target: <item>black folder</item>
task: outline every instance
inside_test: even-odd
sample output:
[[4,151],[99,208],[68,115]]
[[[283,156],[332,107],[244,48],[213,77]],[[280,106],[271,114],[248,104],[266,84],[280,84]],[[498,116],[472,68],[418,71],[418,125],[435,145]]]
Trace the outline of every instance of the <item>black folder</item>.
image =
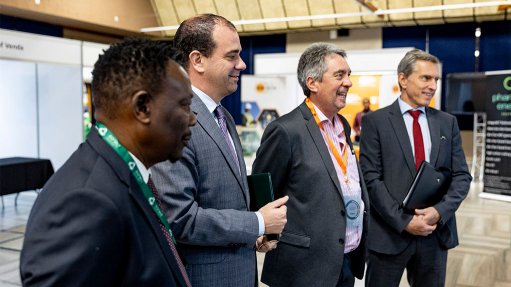
[[[250,196],[250,211],[257,211],[268,203],[274,201],[273,187],[270,173],[260,173],[247,176],[248,183]],[[280,237],[278,234],[265,234],[268,241],[276,240],[278,241]]]
[[424,208],[432,206],[440,201],[450,185],[451,177],[450,169],[446,168],[436,168],[426,161],[423,161],[420,166],[418,171],[403,202],[403,207],[405,210],[412,211],[418,208]]
[[273,188],[270,173],[260,173],[247,176],[248,183],[250,196],[250,211],[258,211],[262,207],[268,203],[274,200]]

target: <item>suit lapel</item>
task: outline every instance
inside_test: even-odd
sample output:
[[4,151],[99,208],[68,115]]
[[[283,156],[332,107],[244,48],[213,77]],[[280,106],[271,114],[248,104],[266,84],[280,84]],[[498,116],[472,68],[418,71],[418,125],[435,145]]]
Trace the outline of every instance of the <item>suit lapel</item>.
[[242,186],[244,186],[243,190],[248,204],[249,197],[248,190],[248,185],[245,185],[246,181],[241,179],[246,178],[247,174],[244,160],[243,156],[243,152],[241,144],[239,137],[237,133],[236,126],[233,119],[229,113],[226,110],[225,113],[227,116],[226,120],[229,133],[230,134],[234,144],[236,152],[236,154],[239,164],[241,175],[241,177],[238,171],[236,163],[235,163],[230,160],[228,162],[232,163],[232,167],[236,168],[236,173],[238,180]]
[[308,130],[311,137],[312,138],[324,164],[326,169],[336,188],[342,197],[342,193],[338,177],[329,152],[325,144],[323,137],[319,128],[310,111],[304,102],[299,107],[303,116],[306,121],[306,126]]
[[129,188],[129,192],[134,200],[139,206],[150,225],[154,235],[157,240],[160,247],[164,255],[169,267],[172,271],[176,278],[180,281],[182,286],[186,286],[186,284],[177,263],[176,259],[173,254],[163,232],[160,225],[159,220],[147,201],[135,180],[132,176],[131,179],[131,184]]
[[111,167],[118,177],[126,186],[129,191],[130,196],[139,207],[151,228],[154,236],[157,240],[160,247],[164,255],[169,267],[175,275],[175,277],[180,281],[182,286],[186,285],[184,279],[181,275],[177,262],[172,253],[160,226],[156,215],[150,206],[139,187],[134,178],[131,174],[127,165],[117,153],[102,139],[98,136],[96,129],[92,129],[90,134],[87,140],[95,151],[99,153]]
[[415,161],[410,141],[408,139],[408,134],[399,105],[397,100],[390,106],[389,113],[389,120],[396,136],[397,141],[401,148],[405,157],[406,163],[413,176],[416,172]]
[[439,150],[439,142],[441,137],[440,132],[440,121],[439,123],[437,116],[436,118],[436,113],[437,111],[428,107],[427,106],[426,111],[426,112],[429,130],[430,132],[431,142],[430,163],[432,163],[434,167],[435,165],[436,167],[436,162],[438,158]]
[[[242,176],[246,177],[246,171],[240,142],[236,132],[233,120],[230,116],[226,117],[227,126],[234,143],[241,171],[241,175],[236,164],[233,160],[225,139],[219,127],[214,118],[213,114],[207,109],[206,105],[202,102],[198,96],[194,94],[191,106],[197,118],[197,122],[210,137],[220,150],[231,171],[235,176],[242,190],[248,208],[249,202],[248,189]],[[227,111],[225,115],[229,115]]]

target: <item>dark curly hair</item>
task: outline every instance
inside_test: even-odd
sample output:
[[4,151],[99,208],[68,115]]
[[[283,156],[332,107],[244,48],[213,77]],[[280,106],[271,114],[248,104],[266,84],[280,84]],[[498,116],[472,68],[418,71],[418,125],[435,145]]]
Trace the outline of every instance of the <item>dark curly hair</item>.
[[169,60],[173,60],[177,62],[181,62],[182,54],[167,42],[136,38],[127,38],[126,40],[112,45],[99,58],[95,64],[92,73],[93,77],[92,82],[92,94],[94,109],[101,112],[107,117],[112,119],[117,117],[117,107],[134,93],[140,90],[145,90],[150,94],[155,94],[161,91],[161,85],[166,76],[166,68]]
[[211,14],[201,14],[188,19],[182,22],[177,30],[173,41],[174,47],[182,51],[183,55],[181,65],[187,69],[188,69],[189,54],[193,51],[196,50],[208,58],[216,47],[215,41],[212,36],[215,25],[224,25],[235,31],[237,31],[235,26],[228,20],[222,16]]

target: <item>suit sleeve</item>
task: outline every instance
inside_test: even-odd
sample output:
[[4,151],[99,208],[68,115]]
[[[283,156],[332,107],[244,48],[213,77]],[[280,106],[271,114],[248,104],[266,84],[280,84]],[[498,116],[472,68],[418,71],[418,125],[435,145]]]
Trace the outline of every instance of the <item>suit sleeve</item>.
[[467,195],[469,190],[472,178],[468,170],[464,153],[462,149],[460,133],[456,119],[454,117],[451,123],[452,139],[450,149],[451,160],[450,158],[451,165],[452,179],[448,190],[440,202],[434,206],[440,214],[442,222],[445,222],[451,218]]
[[23,286],[114,286],[121,276],[126,249],[124,245],[126,228],[121,221],[119,208],[107,197],[101,193],[88,190],[75,190],[63,192],[56,196],[35,206],[28,226],[20,261],[20,269]]
[[287,184],[287,174],[290,169],[291,155],[292,151],[290,143],[290,138],[288,134],[281,124],[273,121],[265,130],[261,142],[261,144],[256,154],[256,158],[253,165],[253,173],[261,173],[268,172],[271,174],[273,187],[275,194],[275,198],[279,198],[285,196],[284,191]]
[[[179,241],[188,244],[206,246],[232,246],[232,244],[241,244],[253,247],[258,236],[258,219],[254,212],[232,209],[226,209],[204,208],[200,206],[199,187],[200,167],[196,160],[193,142],[188,146],[184,148],[182,158],[174,163],[167,161],[157,164],[151,168],[153,179],[163,202],[163,209],[174,233]],[[209,191],[218,195],[219,201],[222,196],[222,190],[214,182]],[[220,177],[217,181],[223,181]],[[230,201],[225,198],[223,200]]]
[[[405,228],[411,220],[413,216],[403,212],[398,201],[391,195],[386,186],[384,181],[382,157],[382,147],[380,139],[380,132],[375,122],[374,117],[368,116],[362,117],[362,130],[360,144],[360,162],[363,175],[367,188],[371,205],[371,212],[375,212],[389,224],[393,228],[399,233],[403,232]],[[387,148],[398,148],[397,146]]]

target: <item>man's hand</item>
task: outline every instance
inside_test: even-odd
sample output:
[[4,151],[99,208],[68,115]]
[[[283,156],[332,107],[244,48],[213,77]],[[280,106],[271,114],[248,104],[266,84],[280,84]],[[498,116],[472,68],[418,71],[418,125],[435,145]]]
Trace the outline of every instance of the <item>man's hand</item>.
[[427,224],[432,225],[436,225],[437,223],[440,219],[441,218],[440,215],[437,210],[433,207],[427,207],[429,208],[421,209],[415,209],[415,215],[419,216],[423,216],[423,219]]
[[429,224],[425,221],[425,217],[422,215],[414,215],[412,219],[409,224],[405,227],[405,230],[409,233],[413,235],[426,236],[430,235],[436,228],[436,224],[431,225]]
[[264,220],[265,226],[265,234],[280,234],[284,228],[284,227],[287,222],[287,218],[286,214],[287,212],[287,208],[285,205],[289,198],[287,195],[281,198],[267,204],[260,209],[259,210]]
[[277,246],[278,241],[277,240],[273,240],[269,241],[268,240],[266,236],[260,236],[256,241],[256,249],[258,252],[265,253],[272,250],[276,248]]

